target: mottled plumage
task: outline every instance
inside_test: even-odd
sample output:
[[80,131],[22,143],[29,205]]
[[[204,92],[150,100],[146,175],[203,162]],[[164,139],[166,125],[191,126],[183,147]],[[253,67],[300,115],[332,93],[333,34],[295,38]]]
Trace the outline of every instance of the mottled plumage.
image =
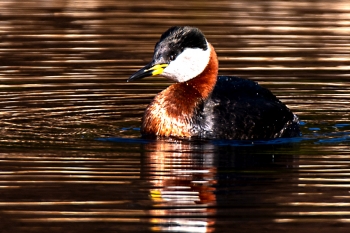
[[203,107],[197,111],[201,128],[201,132],[199,136],[207,138],[247,139],[265,139],[281,137],[287,137],[300,136],[298,118],[280,101],[267,89],[250,80],[229,76],[219,76],[215,87],[210,98],[203,102]]

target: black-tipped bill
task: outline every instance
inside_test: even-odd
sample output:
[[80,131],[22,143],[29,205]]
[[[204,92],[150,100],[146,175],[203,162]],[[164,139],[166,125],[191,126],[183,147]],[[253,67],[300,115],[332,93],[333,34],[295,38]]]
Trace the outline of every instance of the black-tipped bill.
[[132,75],[131,75],[127,81],[128,82],[133,81],[139,79],[146,78],[144,77],[154,76],[162,74],[164,69],[169,65],[167,64],[160,64],[152,65],[152,63],[150,63]]

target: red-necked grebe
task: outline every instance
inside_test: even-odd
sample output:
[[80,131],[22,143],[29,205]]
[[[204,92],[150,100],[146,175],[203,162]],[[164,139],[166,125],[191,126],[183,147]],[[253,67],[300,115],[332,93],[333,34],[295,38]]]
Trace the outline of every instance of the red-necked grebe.
[[168,137],[179,137],[188,138],[193,137],[215,139],[269,139],[281,137],[291,137],[300,135],[298,117],[293,113],[267,89],[262,87],[253,81],[231,76],[218,76],[218,58],[212,45],[208,43],[202,32],[196,28],[186,26],[184,27],[173,27],[167,30],[161,37],[154,50],[153,60],[143,68],[132,75],[127,81],[132,81],[146,77],[160,75],[176,82],[158,94],[146,109],[142,121],[141,132],[143,136]]

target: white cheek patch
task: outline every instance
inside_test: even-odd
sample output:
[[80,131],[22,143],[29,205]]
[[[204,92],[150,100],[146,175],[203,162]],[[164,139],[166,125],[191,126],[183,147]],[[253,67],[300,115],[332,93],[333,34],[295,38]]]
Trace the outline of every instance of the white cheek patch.
[[170,62],[169,66],[166,67],[161,75],[172,80],[179,82],[184,82],[189,80],[197,76],[202,73],[205,68],[208,64],[210,57],[210,48],[209,44],[207,50],[203,50],[199,48],[194,49],[192,48],[187,48],[180,54],[177,57],[174,61]]

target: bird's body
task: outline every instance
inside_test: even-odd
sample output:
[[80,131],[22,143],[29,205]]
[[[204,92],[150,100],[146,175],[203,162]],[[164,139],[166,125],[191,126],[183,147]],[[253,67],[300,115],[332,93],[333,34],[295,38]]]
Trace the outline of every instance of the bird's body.
[[198,29],[190,27],[173,27],[163,34],[156,46],[153,61],[145,67],[130,77],[128,81],[149,76],[161,75],[177,82],[167,88],[157,95],[147,108],[143,117],[141,130],[142,136],[157,136],[190,138],[194,137],[215,139],[270,139],[280,137],[291,137],[300,135],[298,118],[280,101],[267,89],[250,80],[229,76],[218,76],[218,60],[214,48],[206,40],[204,36]]
[[268,139],[280,137],[287,137],[300,136],[298,118],[281,102],[268,90],[262,87],[255,82],[250,80],[229,76],[230,77],[220,76],[210,98],[205,102],[203,114],[205,119],[202,124],[204,129],[202,137],[213,138],[238,139]]

